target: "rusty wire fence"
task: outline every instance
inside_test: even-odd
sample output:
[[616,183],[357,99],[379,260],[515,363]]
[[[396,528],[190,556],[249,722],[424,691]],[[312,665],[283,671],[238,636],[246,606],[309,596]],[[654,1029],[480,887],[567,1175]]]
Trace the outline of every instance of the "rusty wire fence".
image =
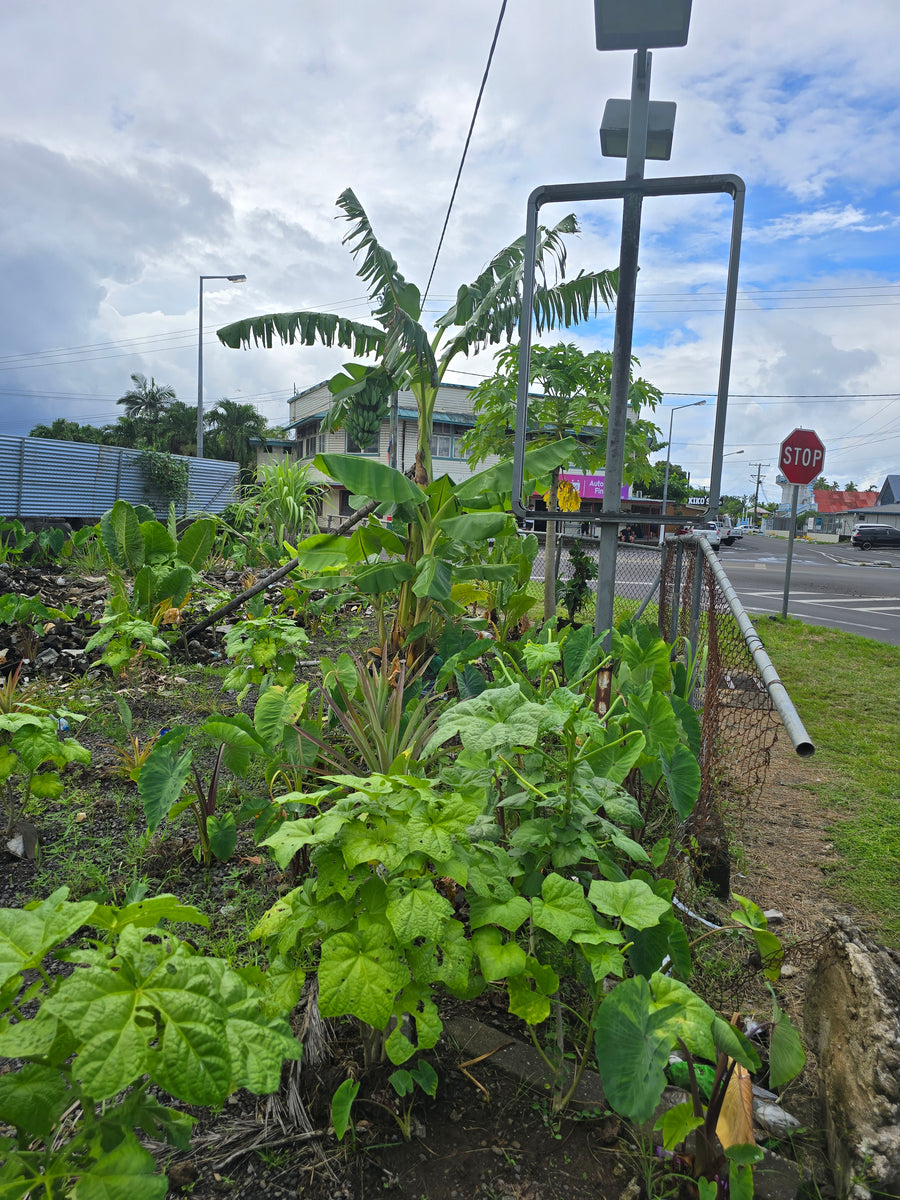
[[691,701],[700,713],[702,735],[700,812],[709,811],[714,806],[745,807],[757,801],[764,783],[772,749],[781,720],[765,677],[753,654],[746,632],[735,615],[718,572],[698,545],[671,538],[663,553],[659,602],[659,625],[661,633],[670,643],[681,637],[705,666]]

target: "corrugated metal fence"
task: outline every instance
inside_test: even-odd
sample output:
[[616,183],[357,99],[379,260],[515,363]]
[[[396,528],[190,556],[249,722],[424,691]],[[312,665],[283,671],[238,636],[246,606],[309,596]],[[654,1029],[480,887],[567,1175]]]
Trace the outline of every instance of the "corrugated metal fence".
[[[141,451],[124,448],[37,438],[0,436],[0,514],[7,518],[40,517],[56,519],[86,518],[95,521],[119,499],[150,505],[159,516],[168,513],[169,499],[149,492],[140,464]],[[238,463],[173,456],[188,466],[188,498],[177,505],[178,516],[191,516],[201,512],[220,512],[238,497]]]

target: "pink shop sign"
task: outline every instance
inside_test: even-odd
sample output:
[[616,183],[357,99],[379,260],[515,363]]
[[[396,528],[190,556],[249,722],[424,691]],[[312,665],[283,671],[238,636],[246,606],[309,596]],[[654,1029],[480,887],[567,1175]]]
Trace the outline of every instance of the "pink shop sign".
[[[582,500],[602,500],[604,496],[604,476],[600,474],[587,475],[581,474],[563,473],[560,478],[568,481],[579,494]],[[621,490],[621,500],[629,500],[629,485],[624,485]]]

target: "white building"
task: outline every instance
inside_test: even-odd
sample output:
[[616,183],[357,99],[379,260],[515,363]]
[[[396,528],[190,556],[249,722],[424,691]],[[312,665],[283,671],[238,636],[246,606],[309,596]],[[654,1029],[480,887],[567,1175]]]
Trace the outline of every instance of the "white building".
[[[288,428],[293,431],[297,447],[294,456],[297,461],[310,461],[318,453],[356,454],[370,456],[386,463],[392,462],[391,428],[389,419],[383,422],[377,438],[367,447],[358,447],[347,431],[322,433],[322,422],[332,402],[332,396],[325,381],[291,397]],[[475,425],[471,402],[472,387],[465,385],[441,384],[436,400],[431,445],[434,476],[448,475],[454,482],[461,482],[473,473],[460,449],[461,437]],[[396,455],[396,467],[405,473],[414,463],[418,434],[417,408],[412,392],[400,391],[399,396]],[[350,515],[349,493],[341,486],[332,484],[322,511],[322,523],[326,529],[336,517]],[[499,460],[492,455],[475,469],[482,470]]]

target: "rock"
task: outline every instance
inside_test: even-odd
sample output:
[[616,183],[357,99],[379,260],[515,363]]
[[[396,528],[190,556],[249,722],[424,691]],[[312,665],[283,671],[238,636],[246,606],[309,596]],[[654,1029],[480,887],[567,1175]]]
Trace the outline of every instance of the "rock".
[[771,1136],[777,1138],[787,1138],[794,1130],[801,1128],[801,1122],[778,1105],[771,1102],[754,1097],[753,1106],[753,1113],[755,1121]]
[[784,1158],[766,1149],[764,1159],[754,1167],[754,1197],[758,1200],[793,1200],[799,1194],[803,1181],[801,1172],[796,1162]]
[[764,916],[769,925],[776,924],[782,924],[784,921],[784,915],[780,910],[774,909],[764,910]]
[[845,917],[838,917],[807,983],[804,1030],[819,1060],[826,1135],[838,1195],[862,1199],[873,1192],[900,1195],[900,956],[874,943]]

